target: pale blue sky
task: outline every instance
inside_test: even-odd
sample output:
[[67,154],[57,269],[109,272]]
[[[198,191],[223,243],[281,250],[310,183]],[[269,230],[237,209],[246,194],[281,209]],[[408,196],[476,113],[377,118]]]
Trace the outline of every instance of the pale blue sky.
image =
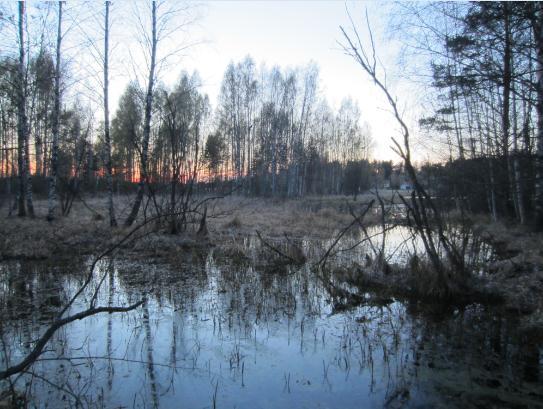
[[[398,43],[385,36],[391,2],[372,1],[270,1],[211,1],[203,3],[190,3],[201,17],[195,23],[188,26],[186,32],[177,34],[169,41],[159,44],[159,55],[168,53],[180,44],[195,42],[199,44],[184,51],[182,56],[162,71],[160,80],[170,86],[178,79],[181,72],[198,70],[203,82],[203,92],[208,93],[214,108],[225,69],[230,61],[237,62],[250,54],[258,65],[289,67],[304,65],[312,61],[320,67],[320,86],[330,105],[337,110],[343,97],[352,97],[360,106],[362,120],[370,125],[375,142],[373,156],[382,159],[398,159],[390,149],[390,136],[398,136],[397,127],[384,97],[354,60],[344,54],[337,43],[342,37],[339,26],[351,27],[346,10],[347,6],[364,40],[368,41],[364,13],[367,8],[380,60],[387,69],[387,79],[393,93],[398,96],[400,107],[415,107],[407,81],[394,81],[402,70],[397,65]],[[145,82],[144,54],[135,39],[137,32],[133,10],[134,2],[118,0],[112,4],[112,52],[110,89],[112,114],[114,114],[119,96],[140,67],[141,81]],[[81,52],[78,34],[73,30],[66,35],[63,57],[73,63],[77,78],[88,76],[83,82],[89,85],[83,92],[95,87],[98,105],[100,86],[92,82],[90,78],[101,79],[101,68],[86,52]],[[81,7],[76,3],[71,14],[68,5],[66,24],[87,22],[87,26],[100,31],[99,10],[91,3],[87,3],[90,14],[98,12],[97,16],[91,18],[81,14]],[[416,113],[406,110],[407,120],[415,118]],[[144,9],[147,4],[143,0],[137,4]],[[171,0],[170,5],[182,4]]]
[[[400,95],[400,106],[412,106],[404,95],[409,94],[398,89],[394,79],[397,72],[396,61],[399,45],[385,36],[388,9],[391,3],[374,1],[343,2],[339,1],[208,1],[199,7],[201,17],[187,32],[188,39],[180,35],[173,43],[184,41],[200,43],[186,51],[184,57],[164,71],[161,80],[173,85],[182,70],[198,70],[203,81],[203,91],[208,94],[214,107],[226,66],[231,61],[238,62],[248,54],[252,56],[258,67],[262,62],[269,66],[294,67],[314,61],[320,68],[321,89],[332,108],[338,108],[342,99],[350,96],[360,104],[362,120],[370,124],[375,142],[373,156],[380,159],[399,159],[390,149],[390,136],[398,136],[396,125],[383,96],[375,87],[355,61],[344,54],[337,43],[342,37],[339,26],[350,27],[346,5],[364,37],[362,41],[367,41],[364,12],[367,8],[373,30],[380,59],[387,68],[387,77],[393,91]],[[112,102],[120,95],[127,81],[125,64],[121,64],[120,76],[112,84]],[[126,30],[121,23],[119,29]],[[122,42],[130,40],[126,36]]]
[[[341,38],[339,25],[350,26],[346,11],[346,3],[338,1],[212,1],[205,4],[204,14],[198,29],[206,43],[192,49],[186,60],[187,68],[199,70],[207,92],[214,102],[226,66],[231,60],[238,61],[249,53],[258,64],[264,62],[269,66],[277,64],[283,67],[301,65],[314,61],[319,65],[322,90],[333,107],[338,107],[343,97],[352,96],[361,106],[362,118],[370,124],[376,141],[374,156],[379,157],[394,157],[388,148],[392,131],[390,116],[382,110],[387,108],[384,100],[354,61],[344,55],[337,43]],[[383,3],[373,2],[349,2],[347,5],[354,19],[364,25],[364,11],[366,6],[374,23],[374,29],[380,44],[384,35],[383,16],[379,9]],[[390,52],[390,43],[387,48],[380,51],[380,55],[394,63],[394,57]]]

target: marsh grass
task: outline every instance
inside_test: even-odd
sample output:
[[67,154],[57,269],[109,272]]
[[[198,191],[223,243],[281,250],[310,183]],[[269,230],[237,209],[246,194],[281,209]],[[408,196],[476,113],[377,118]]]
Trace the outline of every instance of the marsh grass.
[[[337,229],[351,221],[351,216],[347,210],[349,205],[360,205],[364,202],[360,199],[356,202],[345,196],[337,196],[321,198],[285,199],[251,198],[230,196],[223,199],[210,202],[207,220],[210,240],[218,243],[235,242],[236,238],[252,236],[258,229],[267,237],[281,237],[285,235],[295,238],[307,237],[314,238],[330,238]],[[0,259],[18,258],[41,259],[64,254],[83,254],[91,252],[108,242],[126,233],[127,229],[121,226],[113,229],[109,227],[107,215],[107,201],[105,197],[97,197],[83,201],[76,201],[69,215],[60,217],[52,223],[46,222],[47,200],[35,200],[35,219],[9,216],[7,207],[0,208],[6,215],[0,224]],[[183,240],[169,235],[166,227],[152,224],[142,230],[142,244],[138,244],[137,249],[141,254],[162,255],[168,252],[187,248],[192,244],[200,248],[202,240],[193,237],[199,222],[198,214],[195,214],[187,232],[182,233]],[[120,225],[128,213],[132,196],[116,196],[115,201],[117,218]],[[150,204],[147,210],[147,217],[153,216]],[[143,221],[144,217],[141,213],[138,220]]]
[[[260,231],[267,237],[280,237],[286,234],[293,237],[317,238],[326,239],[332,237],[337,230],[352,221],[352,217],[349,212],[349,205],[355,208],[362,207],[365,202],[361,197],[356,202],[346,196],[335,196],[318,198],[313,197],[294,199],[249,198],[233,196],[221,200],[216,203],[209,219],[210,230],[218,235],[231,234],[245,235]],[[372,214],[367,217],[366,223],[375,223],[379,220],[376,214]]]
[[[231,196],[208,203],[208,237],[197,236],[198,217],[185,233],[175,235],[169,234],[167,227],[151,223],[143,229],[136,240],[128,244],[123,250],[129,256],[138,259],[152,259],[175,266],[206,260],[211,251],[217,257],[237,265],[253,265],[271,274],[289,274],[305,262],[311,263],[322,254],[327,242],[343,227],[353,221],[349,210],[362,208],[370,197],[360,197],[356,202],[345,196],[311,197],[295,199],[248,198],[239,196]],[[431,301],[456,299],[461,302],[476,297],[481,299],[504,300],[507,308],[524,312],[543,311],[541,296],[533,297],[534,291],[543,292],[541,236],[523,229],[510,229],[506,224],[488,224],[486,220],[474,219],[473,231],[480,241],[495,247],[499,259],[484,261],[480,272],[475,271],[466,281],[458,281],[452,268],[438,276],[423,255],[412,253],[410,259],[397,263],[379,259],[370,252],[369,262],[354,258],[350,252],[338,254],[349,264],[336,263],[330,266],[331,274],[360,290],[375,289],[391,294],[426,299]],[[5,217],[0,224],[0,259],[52,259],[93,253],[127,232],[125,227],[110,228],[107,219],[107,202],[105,197],[76,202],[71,213],[51,223],[46,222],[47,201],[36,200],[36,218]],[[293,263],[261,247],[247,244],[256,240],[255,231],[261,232],[264,238],[299,263]],[[123,220],[130,206],[132,196],[116,196],[117,218]],[[368,225],[380,224],[380,214],[370,210],[363,222]],[[346,240],[355,242],[360,230],[354,229],[344,236]],[[0,211],[7,215],[8,209],[4,206]]]

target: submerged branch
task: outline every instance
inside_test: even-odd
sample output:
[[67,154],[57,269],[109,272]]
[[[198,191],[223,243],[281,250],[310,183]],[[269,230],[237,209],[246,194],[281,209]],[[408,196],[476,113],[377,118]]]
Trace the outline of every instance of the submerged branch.
[[263,244],[268,248],[283,258],[284,258],[290,261],[295,264],[299,264],[303,260],[298,260],[286,254],[265,240],[264,240],[259,231],[256,231],[257,236],[262,243]]
[[368,203],[366,207],[358,217],[354,217],[354,220],[347,226],[343,230],[339,232],[331,246],[327,250],[321,258],[315,265],[322,268],[325,266],[326,262],[329,257],[332,250],[338,244],[341,239],[353,226],[357,224],[361,224],[363,219],[372,206],[376,199],[374,199],[369,203]]
[[74,321],[83,319],[90,316],[105,312],[109,313],[120,312],[127,312],[133,310],[142,305],[144,301],[143,300],[126,307],[121,307],[117,306],[113,307],[93,307],[67,317],[59,319],[52,323],[42,336],[37,341],[33,349],[21,362],[6,369],[0,372],[0,380],[3,380],[9,377],[25,370],[38,359],[47,343],[58,329]]

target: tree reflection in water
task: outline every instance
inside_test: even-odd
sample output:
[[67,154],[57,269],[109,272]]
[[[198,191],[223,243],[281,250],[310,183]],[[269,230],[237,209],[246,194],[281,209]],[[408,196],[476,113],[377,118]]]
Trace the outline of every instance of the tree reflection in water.
[[[428,307],[416,302],[390,299],[371,293],[363,293],[364,303],[343,310],[309,267],[262,268],[257,262],[235,260],[211,252],[199,262],[172,267],[121,260],[105,260],[100,266],[101,272],[109,274],[99,300],[104,305],[127,303],[146,295],[149,300],[139,309],[126,314],[97,316],[72,323],[56,335],[41,358],[32,368],[33,374],[24,374],[15,380],[14,388],[27,396],[31,406],[136,407],[166,408],[179,406],[256,408],[325,406],[333,408],[425,406],[462,407],[523,405],[527,407],[542,407],[541,344],[518,330],[518,319],[492,307],[473,305],[462,307]],[[1,366],[14,361],[28,350],[51,316],[82,283],[85,260],[73,260],[59,267],[40,263],[4,262],[1,266],[2,347]],[[247,239],[244,246],[246,253],[260,256],[259,244]],[[306,254],[318,253],[309,241],[304,243]]]

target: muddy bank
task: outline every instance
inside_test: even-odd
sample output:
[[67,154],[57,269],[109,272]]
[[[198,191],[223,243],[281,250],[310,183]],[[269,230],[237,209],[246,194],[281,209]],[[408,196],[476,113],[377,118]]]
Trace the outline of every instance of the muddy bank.
[[89,254],[95,252],[115,236],[103,221],[83,221],[79,223],[61,220],[57,223],[52,224],[42,219],[21,219],[14,217],[7,219],[3,219],[0,225],[0,260],[16,259],[23,260],[30,260],[56,258],[73,255]]
[[527,228],[506,226],[501,224],[476,225],[476,231],[483,239],[492,244],[496,251],[497,259],[488,265],[485,285],[484,289],[489,292],[500,295],[503,299],[506,307],[510,310],[527,316],[524,323],[526,330],[536,332],[543,337],[543,234],[531,232]]

